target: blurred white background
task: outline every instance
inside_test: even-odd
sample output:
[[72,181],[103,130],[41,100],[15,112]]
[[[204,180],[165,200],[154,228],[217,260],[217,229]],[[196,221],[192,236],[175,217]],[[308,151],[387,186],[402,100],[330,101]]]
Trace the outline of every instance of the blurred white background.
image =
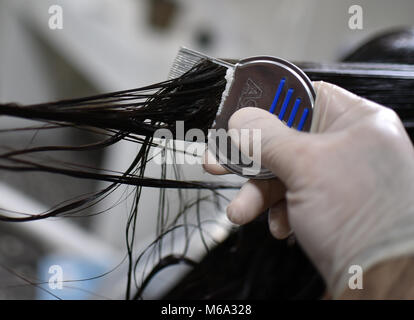
[[[209,0],[35,0],[0,0],[0,102],[32,103],[74,97],[102,92],[133,88],[165,80],[179,46],[183,45],[221,58],[238,58],[262,54],[274,55],[293,61],[333,61],[339,59],[369,36],[392,27],[413,25],[414,2],[410,0],[369,0],[359,1],[337,0]],[[0,225],[0,262],[9,264],[10,246],[23,241],[24,236],[30,235],[43,244],[59,236],[52,229],[60,228],[62,238],[51,248],[41,249],[32,260],[40,255],[61,254],[82,256],[82,246],[94,251],[92,257],[105,256],[105,261],[113,265],[120,261],[124,255],[125,221],[128,210],[125,204],[114,208],[111,212],[85,222],[67,220],[39,227]],[[7,174],[0,174],[0,180],[5,189],[0,195],[0,207],[9,207],[26,200],[28,208],[46,208],[56,203],[56,199],[98,189],[104,185],[91,182],[79,182],[59,177],[51,177],[46,181],[43,176],[27,175],[19,177],[18,181]],[[140,246],[145,247],[154,236],[155,213],[158,199],[153,190],[146,190],[142,196],[143,215],[137,231]],[[122,142],[104,154],[95,154],[91,160],[95,165],[118,170],[124,169],[137,150],[135,146]],[[99,284],[105,297],[122,298],[125,270],[121,269],[115,282]],[[349,7],[355,3],[363,7],[363,30],[352,30],[348,27]],[[63,30],[49,29],[49,6],[58,4],[63,8]],[[62,144],[68,141],[79,142],[88,137],[68,135],[44,137],[44,143]],[[0,297],[36,297],[34,290],[12,292],[0,289]],[[211,179],[198,167],[184,168],[189,179]],[[17,259],[16,265],[27,271],[39,268],[39,264],[27,259]],[[0,118],[0,127],[22,125],[23,121]],[[155,297],[163,291],[162,279],[153,285],[150,296]],[[4,197],[9,187],[17,192],[18,198]],[[61,251],[66,238],[71,240],[70,250]],[[156,174],[159,169],[151,165],[147,172],[149,176]],[[201,257],[204,251],[195,244],[194,255]],[[222,230],[216,230],[219,239],[225,235]],[[10,275],[6,273],[0,279],[6,281]],[[215,211],[213,205],[205,211]],[[214,217],[224,217],[221,211]],[[94,298],[86,294],[82,298]],[[8,231],[14,234],[5,236]]]

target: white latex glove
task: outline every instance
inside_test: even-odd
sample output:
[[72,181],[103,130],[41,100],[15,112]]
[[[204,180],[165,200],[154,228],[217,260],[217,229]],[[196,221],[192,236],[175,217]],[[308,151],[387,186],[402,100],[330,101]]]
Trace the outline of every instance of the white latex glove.
[[[320,271],[334,297],[338,296],[347,285],[350,276],[348,272],[350,265],[360,265],[364,271],[378,262],[402,255],[414,253],[414,148],[398,116],[391,110],[352,94],[336,86],[318,81],[314,85],[317,92],[311,130],[312,134],[299,132],[284,125],[277,117],[262,109],[244,108],[235,113],[229,121],[229,128],[262,129],[262,165],[274,172],[279,179],[248,181],[227,208],[228,219],[237,224],[246,224],[270,207],[269,224],[272,234],[279,238],[286,237],[292,228],[301,245]],[[220,174],[227,172],[223,168],[212,163],[210,158],[204,168],[211,173]]]

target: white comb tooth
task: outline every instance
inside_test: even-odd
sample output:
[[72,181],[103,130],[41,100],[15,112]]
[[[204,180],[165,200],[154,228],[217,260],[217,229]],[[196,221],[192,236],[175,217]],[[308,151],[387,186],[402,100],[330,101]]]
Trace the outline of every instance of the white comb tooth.
[[171,79],[176,78],[182,75],[186,72],[188,71],[197,63],[204,57],[200,56],[199,56],[195,53],[185,48],[180,48],[171,68],[169,74],[168,79]]
[[190,49],[184,48],[186,47],[181,47],[179,50],[177,55],[170,70],[169,74],[168,79],[176,78],[182,75],[189,70],[202,59],[207,59],[219,65],[224,66],[228,68],[234,68],[234,65],[225,61],[211,57]]

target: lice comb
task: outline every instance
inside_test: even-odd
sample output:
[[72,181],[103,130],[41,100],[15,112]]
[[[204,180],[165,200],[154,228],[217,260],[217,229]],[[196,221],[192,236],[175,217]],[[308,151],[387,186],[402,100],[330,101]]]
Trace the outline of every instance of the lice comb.
[[[289,127],[302,131],[309,131],[312,118],[312,114],[315,98],[315,94],[310,80],[298,67],[287,61],[279,58],[268,56],[259,56],[243,59],[234,64],[220,59],[213,58],[186,48],[181,48],[171,69],[169,78],[176,78],[192,68],[196,64],[205,58],[228,69],[226,76],[227,83],[212,129],[228,129],[228,122],[232,114],[243,107],[255,107],[267,110],[276,116]],[[225,144],[216,133],[212,133],[209,138],[209,148],[216,157],[219,163],[231,171],[242,176],[253,178],[270,178],[275,176],[268,170],[263,167],[258,171],[246,155],[241,154],[233,144],[229,143],[229,137]],[[231,156],[239,152],[239,161],[234,162]]]

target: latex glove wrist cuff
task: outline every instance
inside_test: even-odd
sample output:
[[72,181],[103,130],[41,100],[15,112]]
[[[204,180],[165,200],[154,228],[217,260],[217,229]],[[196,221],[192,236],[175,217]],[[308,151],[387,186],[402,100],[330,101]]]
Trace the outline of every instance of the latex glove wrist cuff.
[[402,227],[394,228],[395,231],[387,233],[383,239],[377,239],[376,243],[369,247],[368,247],[361,251],[355,256],[351,258],[345,259],[348,262],[343,262],[340,267],[338,262],[336,269],[334,265],[334,269],[331,279],[328,279],[328,285],[331,291],[333,298],[339,298],[344,291],[349,285],[350,279],[355,273],[355,271],[350,271],[351,266],[360,266],[362,269],[362,278],[369,269],[382,262],[396,258],[414,255],[414,224],[407,224]]

